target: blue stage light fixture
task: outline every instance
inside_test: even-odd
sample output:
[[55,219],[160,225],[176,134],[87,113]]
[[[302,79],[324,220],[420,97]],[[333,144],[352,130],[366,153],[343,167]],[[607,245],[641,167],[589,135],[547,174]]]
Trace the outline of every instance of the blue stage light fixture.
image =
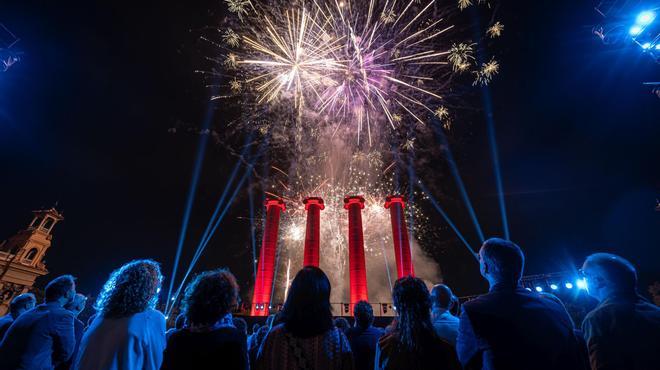
[[544,289],[540,286],[536,286],[535,289],[537,292],[542,292],[543,290]]
[[647,42],[643,44],[642,43],[641,47],[646,50],[651,48],[651,43],[649,42]]
[[643,30],[644,29],[642,26],[638,25],[633,25],[629,30],[629,34],[634,37],[639,35]]
[[582,279],[578,279],[576,282],[576,285],[578,289],[585,289],[587,288],[587,284],[585,279],[583,277]]
[[573,284],[569,282],[567,282],[566,281],[565,286],[567,289],[571,289],[573,288]]
[[638,15],[636,19],[636,23],[643,26],[647,25],[654,21],[654,20],[656,16],[655,12],[651,11],[643,11]]
[[550,288],[553,290],[557,290],[558,288],[559,287],[555,284],[550,284]]

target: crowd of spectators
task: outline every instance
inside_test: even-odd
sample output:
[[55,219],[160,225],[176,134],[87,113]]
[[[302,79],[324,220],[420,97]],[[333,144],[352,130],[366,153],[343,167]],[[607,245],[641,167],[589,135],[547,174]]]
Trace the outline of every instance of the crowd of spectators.
[[429,289],[422,279],[411,276],[398,279],[392,288],[392,300],[396,315],[386,328],[375,327],[372,306],[365,300],[352,304],[354,325],[344,318],[333,318],[330,302],[331,285],[325,273],[317,267],[307,266],[299,271],[291,283],[282,311],[249,328],[245,319],[231,315],[239,304],[239,284],[227,268],[201,272],[188,284],[173,328],[166,330],[166,319],[156,306],[163,277],[157,262],[137,259],[122,266],[111,274],[93,306],[96,313],[86,325],[77,318],[86,306],[86,296],[76,293],[75,279],[69,275],[59,276],[48,283],[42,305],[29,293],[18,295],[11,301],[9,313],[0,318],[0,369],[118,369],[251,369],[268,370],[311,369],[328,370],[379,369],[590,370],[626,369],[631,370],[654,370],[660,368],[660,309],[637,293],[637,274],[633,265],[621,256],[598,252],[587,257],[580,271],[589,293],[599,303],[577,327],[561,302],[555,295],[529,291],[520,285],[525,259],[522,250],[510,241],[494,238],[485,241],[479,252],[480,272],[489,284],[489,291],[461,305],[458,317],[452,314],[458,302],[450,287],[441,283]]

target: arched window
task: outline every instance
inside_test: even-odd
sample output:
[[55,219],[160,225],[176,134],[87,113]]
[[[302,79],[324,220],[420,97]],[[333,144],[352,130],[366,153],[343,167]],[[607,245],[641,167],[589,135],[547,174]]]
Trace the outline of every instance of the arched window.
[[35,218],[31,225],[31,227],[35,228],[38,227],[42,220],[42,218],[38,217],[36,218]]
[[38,249],[36,248],[32,248],[34,249],[29,250],[25,257],[26,260],[31,261],[35,258],[38,252]]
[[43,229],[48,230],[50,230],[53,225],[55,219],[47,217],[43,225]]

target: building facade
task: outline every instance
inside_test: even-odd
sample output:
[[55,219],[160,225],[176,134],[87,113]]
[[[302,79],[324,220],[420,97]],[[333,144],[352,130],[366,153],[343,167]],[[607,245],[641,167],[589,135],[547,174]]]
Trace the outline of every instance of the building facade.
[[0,316],[7,312],[9,303],[14,296],[27,292],[32,288],[37,277],[48,274],[44,261],[44,257],[52,242],[52,232],[56,224],[63,220],[63,216],[54,208],[33,211],[33,218],[27,227],[0,244]]

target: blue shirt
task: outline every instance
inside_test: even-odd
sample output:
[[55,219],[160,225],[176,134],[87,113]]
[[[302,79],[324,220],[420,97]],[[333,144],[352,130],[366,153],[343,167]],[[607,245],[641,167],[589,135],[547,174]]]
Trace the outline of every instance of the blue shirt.
[[75,347],[74,322],[74,314],[54,302],[39,305],[33,309],[22,314],[17,318],[6,333],[0,345],[0,369],[51,369],[55,366],[70,359]]
[[366,330],[358,327],[351,327],[346,331],[346,335],[352,350],[355,363],[355,367],[357,370],[366,369],[374,369],[374,360],[376,351],[376,347],[379,339],[385,332],[383,329],[372,326],[369,326]]
[[441,338],[447,341],[454,346],[456,345],[456,339],[458,334],[459,324],[460,321],[458,317],[454,316],[450,312],[446,311],[441,314],[433,319],[433,324],[436,334]]

